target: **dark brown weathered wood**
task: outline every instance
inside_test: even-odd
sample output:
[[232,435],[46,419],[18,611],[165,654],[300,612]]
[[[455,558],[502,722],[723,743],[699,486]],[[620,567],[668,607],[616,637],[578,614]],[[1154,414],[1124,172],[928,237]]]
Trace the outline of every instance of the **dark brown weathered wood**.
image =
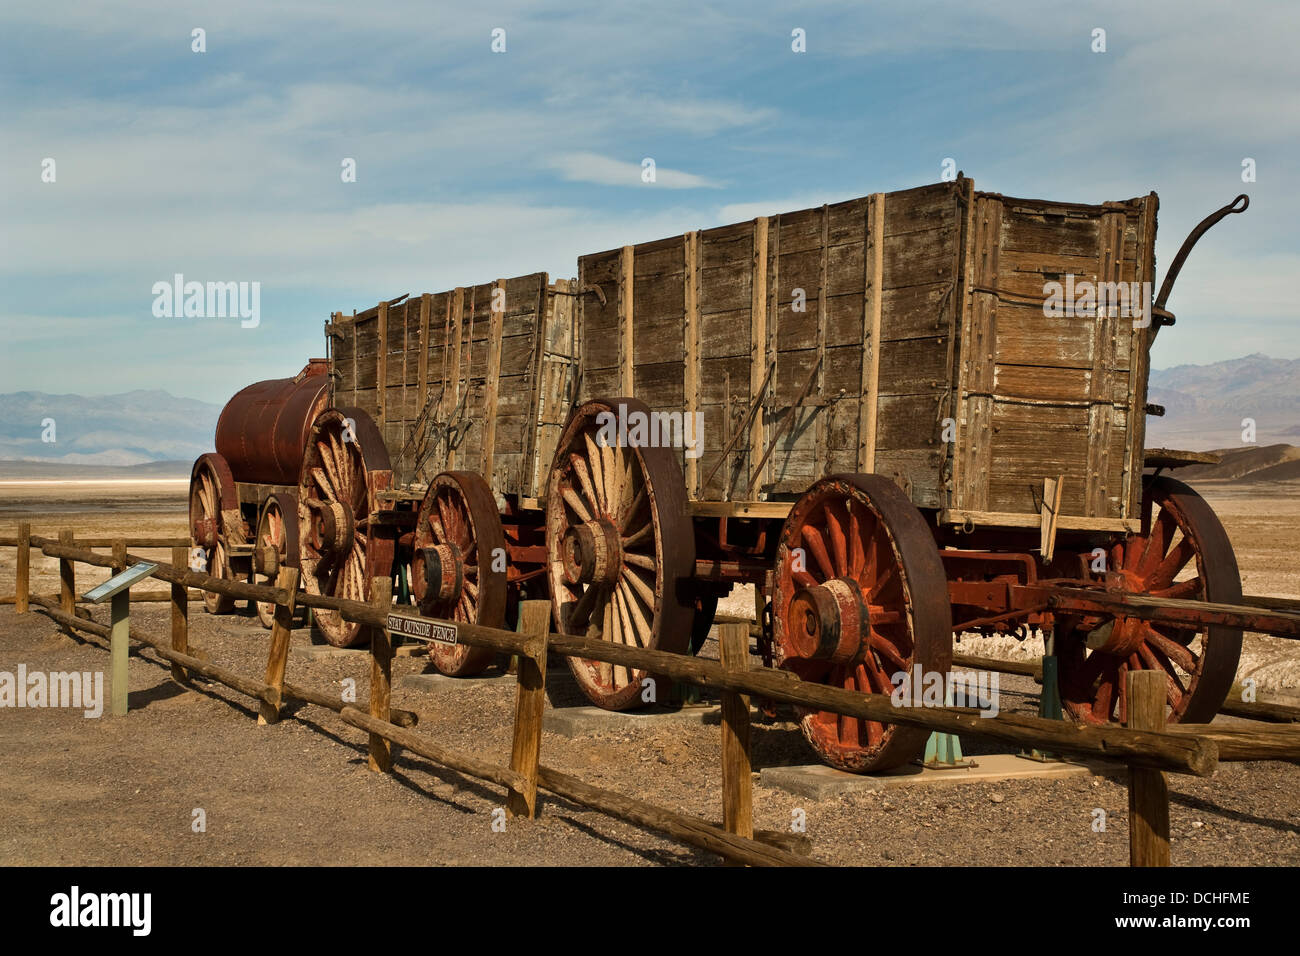
[[551,618],[551,610],[549,601],[532,600],[521,603],[519,613],[519,633],[529,638],[518,656],[517,681],[518,685],[513,737],[511,766],[526,782],[523,790],[510,789],[507,800],[507,811],[512,816],[525,816],[532,818],[536,816],[537,770],[539,765],[544,712],[547,657],[546,638]]
[[277,724],[281,716],[279,700],[282,696],[286,667],[293,627],[294,601],[298,585],[299,569],[291,566],[282,566],[277,575],[276,586],[289,595],[289,602],[275,607],[265,681],[275,692],[276,701],[264,701],[259,713],[258,725]]
[[[151,548],[162,549],[189,545],[189,539],[181,537],[128,537],[123,538],[128,548]],[[85,548],[111,548],[118,538],[101,536],[80,536],[76,538],[76,545]],[[0,535],[0,547],[14,547],[19,543],[19,537],[15,535]],[[30,536],[30,522],[28,524]]]
[[20,522],[18,526],[16,562],[15,601],[16,613],[22,614],[28,612],[31,589],[30,584],[30,548],[31,528],[29,522]]
[[[132,604],[147,603],[168,603],[173,599],[170,591],[153,590],[136,593],[133,589],[131,597]],[[17,595],[5,595],[0,597],[0,606],[17,605]],[[193,601],[203,600],[201,592],[191,591],[188,600]],[[60,598],[59,594],[55,592],[52,596],[56,599]],[[78,604],[87,603],[79,599]],[[52,595],[43,595],[48,597]]]
[[[1131,766],[1129,770],[1129,823],[1130,865],[1142,867],[1166,867],[1170,865],[1170,833],[1168,783],[1164,773],[1150,768]],[[1165,730],[1166,680],[1164,673],[1130,670],[1127,676],[1127,726],[1131,729],[1146,731],[1161,731]]]
[[569,800],[649,829],[667,834],[680,841],[723,856],[736,862],[757,866],[819,866],[823,864],[776,847],[741,837],[701,820],[658,807],[641,800],[588,784],[574,777],[548,767],[540,767],[539,782],[543,788]]
[[[371,661],[369,709],[370,717],[386,723],[390,721],[392,645],[386,626],[370,626]],[[390,742],[383,734],[371,732],[368,746],[368,765],[371,770],[386,773],[391,772],[392,758]],[[386,616],[392,605],[392,579],[385,576],[371,578],[372,605],[382,614]]]
[[[728,832],[753,839],[752,800],[752,772],[750,756],[750,701],[749,696],[729,691],[722,694],[722,733],[721,764],[724,825]],[[731,623],[719,625],[721,664],[726,670],[743,673],[749,670],[749,630],[746,624]]]
[[[171,608],[170,623],[171,646],[174,651],[181,654],[188,654],[188,612],[189,590],[182,584],[173,583],[169,595]],[[187,548],[182,546],[172,548],[172,566],[183,566],[187,560]],[[178,682],[184,682],[188,679],[182,667],[173,663],[171,670],[172,678]],[[133,595],[133,600],[139,600],[140,596]]]
[[[719,663],[662,651],[631,647],[593,638],[552,633],[548,637],[549,650],[568,656],[598,660],[643,670],[718,690],[729,690],[873,720],[923,727],[944,732],[988,737],[1021,746],[1130,761],[1172,771],[1204,776],[1212,774],[1217,764],[1217,749],[1211,741],[1165,734],[1139,733],[1120,728],[1087,726],[1003,713],[993,718],[981,718],[977,710],[966,708],[896,708],[887,695],[869,695],[797,680],[758,668],[743,674],[726,672]],[[520,635],[457,621],[458,640],[516,655],[525,641]],[[301,594],[298,603],[338,610],[349,620],[382,624],[382,620],[366,603]]]
[[1163,729],[1166,733],[1193,736],[1213,741],[1218,747],[1220,761],[1234,762],[1240,761],[1271,760],[1300,761],[1300,727],[1285,726],[1249,727],[1217,724],[1169,724]]
[[[76,604],[75,571],[73,559],[61,556],[59,564],[61,607],[65,615],[75,616]],[[65,548],[72,548],[74,544],[74,532],[69,529],[64,529],[59,532],[59,544]]]

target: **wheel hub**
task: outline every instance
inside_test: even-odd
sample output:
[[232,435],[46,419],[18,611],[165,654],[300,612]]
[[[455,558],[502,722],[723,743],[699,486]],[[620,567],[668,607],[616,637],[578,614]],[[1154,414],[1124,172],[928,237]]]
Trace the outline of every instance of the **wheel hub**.
[[861,599],[861,593],[856,583],[846,579],[836,578],[819,585],[802,588],[792,596],[789,613],[791,644],[799,657],[814,660],[827,660],[839,665],[862,660],[867,650],[866,636],[869,632],[869,614]]
[[618,531],[610,520],[601,518],[594,521],[572,526],[565,532],[560,549],[566,579],[570,584],[587,583],[614,583],[618,580],[623,561],[621,539]]
[[[1124,616],[1118,616],[1104,622],[1089,632],[1086,641],[1087,647],[1093,650],[1126,658],[1138,651],[1144,642],[1145,627],[1140,619]],[[1105,591],[1113,593],[1145,593],[1145,581],[1130,569],[1119,569],[1107,572],[1105,579]]]
[[412,558],[412,582],[418,587],[417,599],[421,601],[435,601],[441,603],[454,603],[459,601],[464,585],[464,563],[462,551],[454,544],[436,544],[414,550]]
[[311,524],[312,545],[321,552],[339,553],[350,549],[355,535],[356,526],[353,511],[347,503],[336,501],[325,502],[313,501],[308,503],[313,512]]

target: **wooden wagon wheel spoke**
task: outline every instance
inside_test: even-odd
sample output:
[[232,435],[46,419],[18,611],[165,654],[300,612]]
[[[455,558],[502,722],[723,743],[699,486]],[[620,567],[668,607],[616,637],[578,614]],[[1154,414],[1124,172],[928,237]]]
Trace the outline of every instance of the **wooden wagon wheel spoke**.
[[622,538],[622,545],[626,549],[649,539],[651,544],[653,544],[651,537],[653,533],[653,522],[648,522],[628,536]]
[[[505,535],[492,491],[485,480],[475,473],[455,471],[438,474],[429,485],[418,511],[412,546],[411,581],[413,597],[422,615],[493,627],[505,627],[508,601],[508,569],[494,558],[507,553]],[[430,645],[430,660],[438,671],[449,676],[466,677],[481,673],[496,659],[492,649],[437,643]]]
[[[387,450],[373,421],[360,409],[328,409],[316,416],[309,435],[299,477],[296,510],[297,541],[296,546],[301,585],[308,593],[364,601],[370,600],[371,579],[391,575],[394,542],[386,527],[371,520],[381,507],[376,494],[392,481]],[[344,620],[336,610],[316,609],[313,614],[314,625],[331,645],[350,646],[366,639],[360,624]]]
[[1152,596],[1181,599],[1196,599],[1203,591],[1203,584],[1198,576],[1174,583],[1167,587],[1156,589],[1150,592]]
[[[680,652],[688,648],[695,610],[694,597],[683,597],[678,582],[694,574],[694,533],[685,509],[685,487],[673,449],[606,444],[597,418],[622,406],[649,416],[649,409],[633,398],[591,401],[575,409],[558,442],[548,483],[546,506],[547,576],[555,617],[568,633],[584,633],[617,644]],[[569,665],[585,695],[594,703],[608,709],[624,709],[648,702],[642,691],[647,672],[592,660],[569,659]]]
[[836,577],[836,573],[826,548],[824,540],[820,529],[811,525],[806,525],[801,530],[802,538],[809,552],[813,557],[822,574],[822,581]]
[[[222,579],[234,579],[226,542],[231,539],[243,542],[246,538],[243,527],[230,528],[225,525],[228,517],[240,514],[239,500],[234,480],[226,460],[220,454],[208,453],[196,460],[192,469],[189,494],[189,514],[191,547],[202,550],[207,573]],[[223,614],[234,611],[234,598],[206,591],[203,600],[208,613]]]
[[584,507],[585,512],[589,517],[585,520],[590,520],[589,516],[600,511],[600,505],[586,458],[574,452],[569,457],[573,471],[585,496]]
[[[951,612],[947,597],[947,581],[934,537],[923,516],[894,482],[877,475],[840,475],[820,480],[794,504],[781,531],[775,569],[772,611],[777,662],[804,680],[848,687],[867,693],[890,694],[894,689],[891,672],[947,673],[951,658]],[[924,745],[927,731],[797,708],[803,733],[824,762],[853,773],[889,768],[910,760]],[[794,560],[800,547],[812,556],[805,570]]]
[[[1169,675],[1167,722],[1208,722],[1217,711],[1234,679],[1241,646],[1241,629],[1145,621],[1120,615],[1107,620],[1095,620],[1061,636],[1066,647],[1058,647],[1063,707],[1070,717],[1093,724],[1122,718],[1126,712],[1126,690],[1121,681],[1131,669],[1159,670]],[[1131,593],[1232,604],[1241,602],[1240,576],[1228,537],[1208,504],[1186,485],[1163,475],[1149,480],[1144,492],[1142,531],[1112,545],[1108,581]],[[1081,647],[1085,641],[1092,649],[1085,659],[1070,647]]]
[[[257,551],[266,555],[274,555],[274,572],[285,566],[297,566],[299,562],[298,517],[296,496],[290,492],[277,492],[270,494],[261,505],[255,537]],[[264,627],[271,628],[274,622],[275,605],[268,602],[256,602],[258,618]],[[273,583],[276,573],[259,572],[267,584]],[[258,554],[254,554],[254,570],[258,571]]]

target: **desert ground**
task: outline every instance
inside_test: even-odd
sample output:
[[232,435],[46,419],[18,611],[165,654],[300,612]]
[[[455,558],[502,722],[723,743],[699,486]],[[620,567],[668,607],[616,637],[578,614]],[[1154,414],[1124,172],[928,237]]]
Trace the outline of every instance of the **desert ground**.
[[[713,865],[718,859],[545,794],[536,821],[511,820],[502,833],[491,827],[492,811],[505,803],[500,789],[436,767],[422,758],[399,751],[391,777],[366,769],[365,736],[316,707],[293,708],[279,725],[258,728],[251,701],[220,685],[199,681],[191,691],[173,683],[152,652],[137,647],[131,655],[129,717],[88,719],[68,709],[0,709],[0,864],[82,864]],[[1060,780],[881,790],[816,802],[755,784],[755,826],[788,833],[795,810],[806,812],[808,848],[813,858],[841,865],[1125,865],[1128,851],[1126,775],[1116,770]],[[1286,763],[1226,764],[1210,779],[1171,775],[1172,853],[1174,865],[1300,865],[1300,767]],[[609,725],[606,730],[573,739],[546,733],[542,762],[586,780],[712,820],[721,819],[717,724]],[[98,535],[184,535],[186,483],[0,484],[0,534],[13,534],[18,520],[30,520],[36,533],[54,537],[61,527]],[[1292,550],[1300,532],[1300,483],[1200,485],[1228,528],[1249,593],[1300,598],[1300,566]],[[401,656],[394,661],[394,705],[419,713],[419,731],[462,751],[508,760],[515,691],[513,678],[452,683],[432,693],[404,689],[402,677],[427,671],[427,658]],[[40,613],[18,617],[11,605],[0,607],[0,671],[104,671],[107,682],[108,656],[97,638],[69,635]],[[264,673],[269,633],[241,606],[232,616],[214,617],[190,603],[191,638],[211,659],[254,677]],[[1248,634],[1239,677],[1253,676],[1265,693],[1300,694],[1300,649],[1291,642]],[[323,689],[353,677],[363,697],[370,667],[364,653],[310,659],[311,632],[300,626],[289,662],[289,679]],[[816,762],[788,711],[754,726],[754,768]],[[1038,688],[1029,680],[1002,675],[1002,707],[1036,713]],[[561,659],[550,667],[550,707],[585,704]],[[1042,645],[966,637],[963,650],[1009,657],[1032,657]],[[167,634],[167,605],[142,603],[133,609],[133,624],[152,634]],[[32,590],[57,591],[57,562],[36,555]],[[14,550],[0,548],[0,595],[14,591]],[[974,740],[961,741],[968,756],[1006,751]],[[738,593],[722,609],[752,612],[752,596]],[[78,566],[78,591],[107,575]],[[1108,814],[1105,832],[1093,832],[1094,807]],[[197,809],[205,811],[206,831],[193,832]]]

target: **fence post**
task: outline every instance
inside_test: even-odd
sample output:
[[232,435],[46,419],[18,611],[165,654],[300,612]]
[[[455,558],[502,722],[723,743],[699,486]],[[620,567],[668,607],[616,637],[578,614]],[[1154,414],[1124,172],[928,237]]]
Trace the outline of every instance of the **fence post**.
[[[725,690],[722,694],[722,762],[724,827],[731,833],[753,839],[752,810],[752,783],[750,753],[750,700],[748,696]],[[740,671],[749,669],[749,627],[742,623],[719,624],[719,638],[722,666],[727,669]]]
[[543,720],[547,663],[547,636],[550,624],[551,610],[549,601],[532,600],[523,602],[520,608],[518,632],[529,637],[518,658],[517,679],[517,695],[511,763],[511,768],[525,777],[526,783],[523,790],[511,789],[508,794],[507,811],[510,816],[525,816],[531,819],[536,816],[537,783]]
[[277,723],[280,716],[280,706],[291,635],[299,572],[297,568],[285,566],[278,571],[275,587],[285,590],[288,596],[285,605],[276,604],[265,682],[275,690],[275,702],[263,701],[259,709],[258,726]]
[[[1129,767],[1129,819],[1130,865],[1137,867],[1168,867],[1170,863],[1170,829],[1168,787],[1165,772],[1139,767]],[[1127,727],[1134,730],[1161,731],[1165,728],[1166,676],[1159,671],[1129,671],[1127,675]]]
[[[66,558],[59,558],[59,567],[61,594],[61,608],[64,613],[70,616],[75,616],[76,611],[75,574],[73,560]],[[59,543],[67,547],[71,547],[75,544],[73,531],[69,529],[59,531]]]
[[[188,586],[173,582],[170,586],[171,624],[171,645],[173,650],[188,655]],[[173,547],[171,562],[175,570],[185,570],[188,566],[188,547]],[[171,667],[172,678],[176,681],[182,683],[189,681],[188,675],[180,665],[172,662]]]
[[30,522],[20,522],[18,526],[18,534],[16,558],[16,577],[15,600],[16,613],[27,613],[29,609],[30,581]]
[[[369,708],[370,716],[387,722],[391,721],[390,707],[392,647],[390,636],[385,628],[371,626],[371,670]],[[371,732],[369,739],[369,753],[368,764],[371,770],[386,773],[391,772],[392,757],[390,740]],[[392,579],[387,577],[375,577],[371,579],[372,604],[386,615],[392,608]]]

